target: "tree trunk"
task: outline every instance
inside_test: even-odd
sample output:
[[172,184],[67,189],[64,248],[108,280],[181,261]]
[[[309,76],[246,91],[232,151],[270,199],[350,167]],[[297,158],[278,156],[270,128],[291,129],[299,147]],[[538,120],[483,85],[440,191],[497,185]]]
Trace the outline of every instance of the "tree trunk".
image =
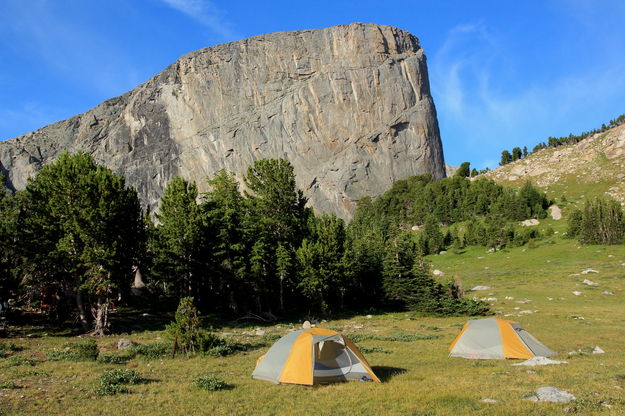
[[104,296],[98,296],[96,308],[92,309],[94,316],[94,326],[93,335],[99,336],[103,336],[108,332],[109,328],[108,316],[109,310],[109,301],[108,297]]
[[280,311],[284,312],[284,307],[283,290],[283,283],[284,277],[282,274],[280,277]]
[[85,332],[89,330],[89,324],[85,310],[82,293],[79,289],[76,293],[76,301],[79,317],[80,323],[83,331],[85,331]]

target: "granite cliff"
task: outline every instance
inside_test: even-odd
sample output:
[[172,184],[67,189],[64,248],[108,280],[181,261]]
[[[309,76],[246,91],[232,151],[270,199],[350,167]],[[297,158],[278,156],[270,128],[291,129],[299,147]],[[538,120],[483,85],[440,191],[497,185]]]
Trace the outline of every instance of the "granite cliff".
[[0,144],[0,169],[10,190],[23,189],[28,180],[42,165],[54,161],[62,151],[84,151],[126,178],[128,183],[135,186],[143,203],[154,209],[169,180],[177,175],[196,181],[201,191],[207,189],[205,178],[222,168],[233,170],[240,179],[250,164],[261,158],[287,158],[294,166],[298,184],[316,211],[334,213],[343,218],[351,218],[356,200],[367,195],[375,196],[387,190],[395,180],[430,171],[436,179],[445,176],[445,167],[434,103],[430,94],[426,58],[417,38],[409,33],[393,27],[356,23],[323,29],[273,33],[202,49],[183,56],[156,76],[124,95],[111,99],[84,113]]

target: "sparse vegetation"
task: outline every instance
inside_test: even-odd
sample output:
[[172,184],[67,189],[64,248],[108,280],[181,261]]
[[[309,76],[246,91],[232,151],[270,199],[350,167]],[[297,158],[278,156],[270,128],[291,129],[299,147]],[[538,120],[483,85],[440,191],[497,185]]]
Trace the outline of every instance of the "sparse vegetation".
[[213,375],[208,375],[204,376],[200,376],[194,380],[194,384],[197,388],[208,391],[217,391],[225,389],[229,387],[227,383],[221,379]]
[[137,371],[125,369],[118,369],[114,370],[106,371],[97,379],[97,384],[94,390],[98,396],[111,395],[128,392],[127,385],[135,385],[142,381],[142,380]]

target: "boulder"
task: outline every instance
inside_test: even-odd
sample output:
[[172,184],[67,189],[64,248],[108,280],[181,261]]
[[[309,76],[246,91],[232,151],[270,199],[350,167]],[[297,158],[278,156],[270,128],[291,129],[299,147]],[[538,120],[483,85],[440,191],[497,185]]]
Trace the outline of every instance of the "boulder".
[[117,349],[127,349],[133,346],[138,345],[129,339],[125,338],[122,338],[118,340],[117,345]]
[[583,283],[589,286],[598,286],[599,284],[595,282],[588,279],[584,279],[582,283]]
[[521,222],[520,225],[523,226],[527,227],[528,226],[535,226],[540,224],[539,220],[535,219],[528,219]]
[[514,366],[534,366],[553,365],[568,364],[568,362],[564,361],[552,360],[548,358],[540,356],[536,356],[520,363],[512,364]]
[[574,395],[558,388],[550,386],[545,386],[537,389],[533,392],[523,398],[526,400],[537,402],[569,402],[576,399]]
[[595,346],[595,347],[592,352],[592,354],[603,354],[606,352],[598,346]]
[[444,276],[444,272],[440,271],[442,270],[434,269],[436,270],[433,270],[432,274],[435,276]]

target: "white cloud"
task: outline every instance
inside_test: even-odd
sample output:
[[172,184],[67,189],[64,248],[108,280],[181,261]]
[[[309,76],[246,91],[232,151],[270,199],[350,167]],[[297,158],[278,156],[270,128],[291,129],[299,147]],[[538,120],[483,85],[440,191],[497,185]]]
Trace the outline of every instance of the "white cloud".
[[166,5],[187,15],[210,29],[225,40],[233,40],[239,36],[232,30],[232,25],[225,17],[225,13],[210,2],[206,0],[161,0]]
[[[522,73],[515,64],[515,50],[500,43],[502,38],[491,33],[483,23],[456,26],[450,31],[443,45],[430,60],[432,89],[438,111],[446,157],[449,163],[456,164],[471,156],[492,168],[498,165],[493,160],[503,149],[525,145],[529,148],[549,135],[562,135],[578,131],[570,124],[575,122],[576,116],[593,111],[606,111],[597,108],[609,100],[625,95],[625,64],[621,62],[594,62],[583,65],[571,65],[565,73],[544,78],[541,82],[534,74]],[[618,114],[602,114],[605,119]],[[592,125],[585,128],[597,127]]]

